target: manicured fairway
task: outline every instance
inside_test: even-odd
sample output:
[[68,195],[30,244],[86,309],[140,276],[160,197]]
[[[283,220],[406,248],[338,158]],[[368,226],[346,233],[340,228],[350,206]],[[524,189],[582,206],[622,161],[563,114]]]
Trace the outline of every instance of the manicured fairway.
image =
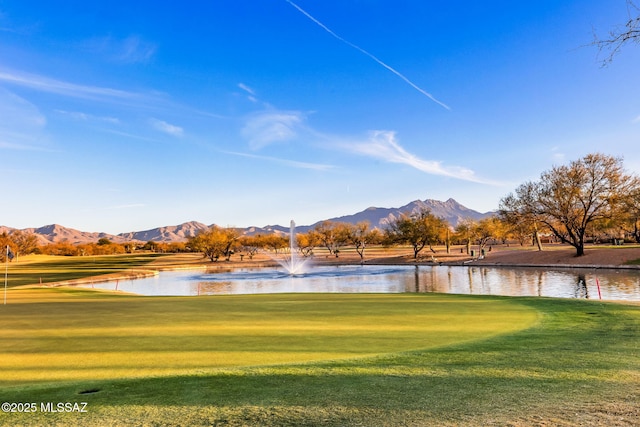
[[510,332],[530,326],[537,320],[535,310],[498,300],[487,301],[404,295],[389,297],[382,295],[267,295],[223,296],[200,298],[149,298],[100,295],[88,290],[12,290],[10,302],[0,313],[0,340],[5,344],[0,354],[1,386],[13,386],[38,381],[79,380],[143,377],[154,375],[180,375],[226,367],[261,365],[348,358],[439,346]]
[[[1,372],[0,402],[36,402],[38,411],[30,414],[3,413],[0,420],[4,425],[311,425],[516,425],[604,425],[623,426],[638,425],[640,389],[640,306],[535,298],[507,298],[425,294],[379,295],[302,294],[176,298],[152,298],[99,294],[87,290],[12,290],[11,303],[0,311]],[[42,412],[42,402],[87,402],[86,413]]]

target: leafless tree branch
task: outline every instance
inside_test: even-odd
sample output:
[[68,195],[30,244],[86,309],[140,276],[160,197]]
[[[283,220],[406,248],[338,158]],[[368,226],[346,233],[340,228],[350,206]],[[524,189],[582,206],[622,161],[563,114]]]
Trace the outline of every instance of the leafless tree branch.
[[601,38],[594,32],[594,39],[591,45],[596,46],[599,51],[599,56],[606,52],[606,56],[602,61],[602,65],[605,66],[612,62],[614,57],[619,53],[626,44],[631,43],[636,43],[640,44],[640,8],[631,0],[627,0],[628,20],[624,25],[617,27],[609,32],[607,37]]

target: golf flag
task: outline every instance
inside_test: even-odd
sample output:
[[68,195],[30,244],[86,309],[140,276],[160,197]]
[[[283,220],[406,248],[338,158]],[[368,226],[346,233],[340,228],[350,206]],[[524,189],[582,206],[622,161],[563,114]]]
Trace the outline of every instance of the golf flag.
[[4,305],[6,305],[7,301],[7,291],[8,273],[8,269],[9,261],[13,259],[14,255],[9,246],[10,245],[6,245],[6,255],[5,272],[5,276],[4,297]]

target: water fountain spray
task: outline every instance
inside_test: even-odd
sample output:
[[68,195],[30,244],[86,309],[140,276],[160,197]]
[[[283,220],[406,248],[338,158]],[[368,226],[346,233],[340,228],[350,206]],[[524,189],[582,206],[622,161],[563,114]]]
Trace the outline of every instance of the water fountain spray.
[[290,220],[289,243],[289,256],[282,260],[277,260],[280,265],[285,268],[290,275],[298,275],[306,273],[306,266],[308,259],[300,256],[297,250],[295,228],[295,224],[294,220]]

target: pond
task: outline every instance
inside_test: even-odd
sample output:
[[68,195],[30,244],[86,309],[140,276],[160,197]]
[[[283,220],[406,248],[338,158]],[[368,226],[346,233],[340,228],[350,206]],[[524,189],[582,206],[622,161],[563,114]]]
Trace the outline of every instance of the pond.
[[286,293],[314,292],[319,293],[385,293],[430,292],[485,295],[530,296],[615,300],[640,301],[640,271],[620,269],[578,269],[518,268],[470,266],[386,266],[367,265],[363,266],[315,266],[305,274],[292,276],[279,268],[244,269],[207,271],[199,270],[161,272],[157,276],[141,279],[99,283],[86,286],[89,287],[127,292],[143,295],[158,295],[187,296],[233,294]]

